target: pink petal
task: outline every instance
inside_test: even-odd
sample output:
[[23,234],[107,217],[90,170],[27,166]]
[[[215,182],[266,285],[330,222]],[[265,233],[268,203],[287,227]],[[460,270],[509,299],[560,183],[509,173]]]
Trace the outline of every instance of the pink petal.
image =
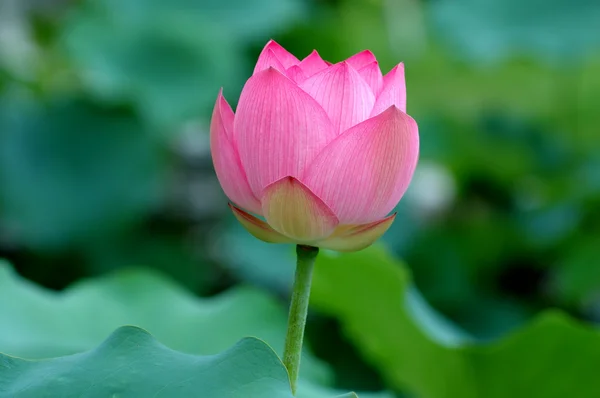
[[297,65],[294,65],[286,70],[286,75],[296,83],[299,84],[304,81],[307,77],[303,70]]
[[373,53],[369,50],[364,50],[348,58],[346,61],[357,70],[361,69],[365,66],[374,62],[377,62],[376,58]]
[[275,230],[297,243],[310,243],[328,237],[339,223],[337,217],[327,205],[298,180],[292,177],[284,177],[265,188],[261,201],[264,214],[269,225]]
[[419,146],[418,128],[414,120],[394,106],[374,118],[369,119],[345,132],[323,150],[307,170],[302,180],[312,191],[331,207],[342,224],[361,224],[373,222],[386,216],[396,205],[406,190],[414,172],[417,163]]
[[233,130],[234,114],[231,108],[223,96],[222,89],[219,93],[212,115],[210,130],[210,141],[211,151],[214,167],[219,181],[224,192],[230,200],[243,208],[258,214],[262,212],[260,203],[250,189],[246,176],[236,149],[234,143]]
[[383,86],[372,111],[371,117],[379,114],[393,105],[397,107],[404,112],[406,112],[406,91],[404,71],[404,64],[400,63],[384,76],[383,81]]
[[249,185],[256,196],[260,197],[264,188],[273,182],[287,176],[299,176],[325,146],[336,137],[326,113],[318,103],[289,79],[271,67],[251,77],[246,84],[241,94],[234,122],[234,133],[241,162],[248,178]]
[[379,94],[383,84],[383,76],[377,61],[372,63],[368,64],[359,70],[358,71],[361,76],[368,84],[371,88],[376,98]]
[[269,48],[265,48],[261,53],[256,64],[254,69],[253,74],[255,74],[270,67],[272,67],[278,70],[283,73],[285,73],[285,69],[273,51]]
[[353,67],[345,62],[334,65],[302,82],[300,86],[323,106],[333,124],[335,132],[338,134],[368,118],[374,104],[375,98],[369,86]]
[[309,55],[300,62],[299,66],[303,70],[307,77],[309,77],[323,70],[328,68],[327,64],[320,56],[316,50],[314,50]]
[[285,69],[290,68],[291,66],[299,64],[300,61],[293,55],[286,50],[279,44],[273,40],[270,40],[266,45],[261,53],[269,50],[273,51],[273,52]]
[[339,226],[330,237],[317,243],[317,247],[344,252],[349,252],[361,250],[371,245],[387,231],[396,217],[395,213],[387,218],[370,223],[356,226],[349,228],[346,226]]
[[237,220],[241,223],[243,227],[255,237],[263,241],[270,243],[293,243],[293,241],[273,229],[266,223],[232,204],[228,204]]

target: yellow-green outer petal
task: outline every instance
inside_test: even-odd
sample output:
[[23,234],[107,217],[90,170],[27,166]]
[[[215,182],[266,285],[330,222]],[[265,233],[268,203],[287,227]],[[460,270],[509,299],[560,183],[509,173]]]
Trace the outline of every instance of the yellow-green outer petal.
[[349,252],[361,250],[371,245],[387,231],[395,219],[396,213],[386,218],[372,223],[360,225],[349,229],[345,228],[341,233],[335,233],[330,237],[316,244],[317,247],[343,252]]
[[251,233],[256,238],[269,243],[293,243],[290,239],[276,231],[266,223],[232,204],[228,204],[237,219],[247,231]]
[[339,222],[332,210],[319,198],[298,180],[292,177],[285,177],[266,187],[261,200],[263,213],[268,223],[273,229],[299,243],[313,242],[330,236]]

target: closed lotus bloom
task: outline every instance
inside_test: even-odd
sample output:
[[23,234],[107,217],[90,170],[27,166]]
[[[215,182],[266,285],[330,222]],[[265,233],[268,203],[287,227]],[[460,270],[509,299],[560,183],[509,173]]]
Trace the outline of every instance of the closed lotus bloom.
[[406,113],[406,94],[403,64],[399,64],[383,77],[375,56],[369,51],[363,51],[337,64],[326,63],[315,50],[301,61],[274,41],[270,41],[262,51],[252,75],[243,88],[235,114],[220,92],[211,120],[211,150],[216,173],[236,217],[250,233],[263,241],[277,243],[292,243],[341,251],[355,251],[369,246],[385,232],[393,222],[395,214],[389,215],[406,191],[417,164],[419,143],[417,123]]

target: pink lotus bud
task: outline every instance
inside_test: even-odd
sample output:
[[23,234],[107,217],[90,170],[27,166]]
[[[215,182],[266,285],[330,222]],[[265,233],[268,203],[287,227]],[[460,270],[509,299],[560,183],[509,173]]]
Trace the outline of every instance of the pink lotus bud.
[[355,251],[369,246],[385,232],[394,220],[395,214],[389,215],[406,191],[417,164],[419,145],[418,129],[415,121],[406,114],[406,95],[403,63],[399,64],[383,77],[374,54],[369,51],[363,51],[337,64],[326,63],[315,51],[301,61],[271,40],[259,56],[253,75],[244,86],[235,115],[220,92],[211,120],[211,151],[217,176],[225,193],[232,202],[230,206],[237,218],[250,233],[265,242],[302,244],[341,251]]

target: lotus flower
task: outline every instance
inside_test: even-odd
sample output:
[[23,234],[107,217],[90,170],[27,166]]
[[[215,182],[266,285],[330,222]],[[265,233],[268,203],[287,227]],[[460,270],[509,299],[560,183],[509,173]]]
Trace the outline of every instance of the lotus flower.
[[217,176],[225,193],[231,201],[230,206],[237,219],[254,236],[266,242],[300,244],[342,251],[355,251],[369,246],[389,228],[396,215],[389,215],[406,191],[417,164],[419,144],[417,123],[406,114],[406,95],[403,63],[399,64],[383,77],[375,57],[368,49],[336,64],[325,62],[315,50],[301,61],[274,41],[270,41],[261,52],[253,73],[243,88],[235,114],[220,92],[217,99],[210,126],[212,156]]

